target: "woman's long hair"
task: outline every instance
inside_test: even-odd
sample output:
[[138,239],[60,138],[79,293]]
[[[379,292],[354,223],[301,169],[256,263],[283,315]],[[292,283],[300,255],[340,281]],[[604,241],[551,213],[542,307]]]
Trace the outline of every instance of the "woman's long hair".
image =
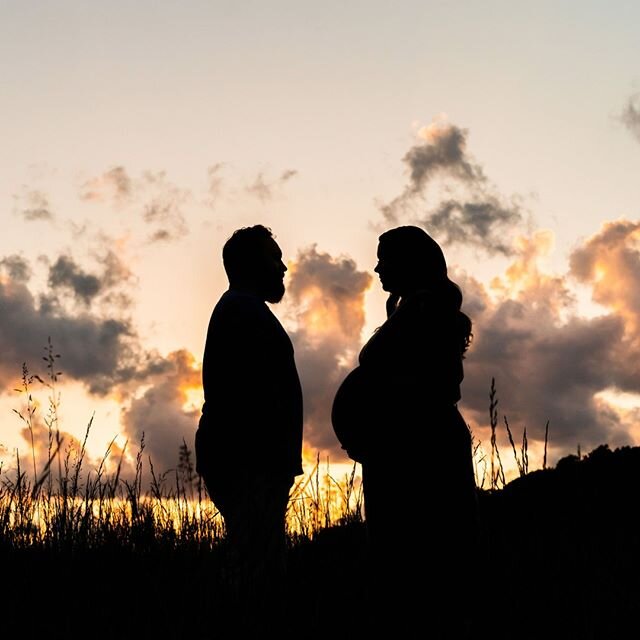
[[466,351],[472,341],[472,321],[461,309],[463,297],[460,287],[448,277],[446,261],[442,249],[435,240],[419,227],[407,225],[394,228],[383,233],[379,238],[380,244],[385,246],[403,266],[413,288],[417,290],[426,290],[436,298],[437,303],[456,313],[457,330],[462,354]]

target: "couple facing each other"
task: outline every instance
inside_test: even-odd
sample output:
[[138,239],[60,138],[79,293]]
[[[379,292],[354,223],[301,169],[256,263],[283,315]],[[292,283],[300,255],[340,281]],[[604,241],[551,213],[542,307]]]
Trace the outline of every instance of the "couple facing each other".
[[[370,543],[384,563],[385,548],[392,544],[395,561],[387,557],[389,566],[397,562],[399,552],[408,559],[427,543],[440,549],[445,556],[450,549],[459,562],[474,522],[475,488],[469,431],[457,408],[463,376],[463,358],[471,337],[471,321],[461,310],[462,292],[448,277],[444,255],[438,244],[419,227],[401,226],[380,235],[375,269],[388,296],[386,319],[360,351],[358,366],[349,374],[337,392],[332,409],[332,422],[336,435],[351,458],[362,463],[366,522]],[[290,489],[296,476],[302,474],[302,393],[290,337],[265,303],[278,303],[285,293],[283,255],[269,228],[258,225],[237,230],[223,247],[223,261],[230,285],[214,308],[207,333],[202,372],[205,401],[196,437],[197,469],[225,521],[228,539],[249,567],[258,567],[280,558],[285,548],[285,517]]]

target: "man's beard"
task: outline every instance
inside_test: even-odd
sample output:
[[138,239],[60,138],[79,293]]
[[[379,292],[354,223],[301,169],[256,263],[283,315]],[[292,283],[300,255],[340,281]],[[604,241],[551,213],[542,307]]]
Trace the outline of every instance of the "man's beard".
[[285,291],[285,286],[283,280],[275,280],[265,284],[264,293],[264,298],[267,302],[272,303],[279,303],[282,299],[284,295]]

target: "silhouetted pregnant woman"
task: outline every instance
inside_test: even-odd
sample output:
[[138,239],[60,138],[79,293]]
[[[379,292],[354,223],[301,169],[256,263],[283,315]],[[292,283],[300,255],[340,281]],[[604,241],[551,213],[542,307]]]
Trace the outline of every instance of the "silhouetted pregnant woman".
[[383,290],[388,291],[387,319],[361,350],[358,367],[345,379],[334,400],[332,419],[336,434],[351,457],[362,463],[367,528],[371,547],[373,577],[382,583],[391,607],[413,616],[422,596],[408,583],[416,580],[426,589],[438,589],[438,607],[457,601],[462,606],[468,591],[468,574],[476,537],[476,492],[469,430],[456,405],[461,397],[460,387],[463,377],[462,359],[471,339],[471,320],[461,311],[462,291],[447,277],[447,267],[441,247],[419,227],[405,226],[386,231],[379,239],[377,267]]

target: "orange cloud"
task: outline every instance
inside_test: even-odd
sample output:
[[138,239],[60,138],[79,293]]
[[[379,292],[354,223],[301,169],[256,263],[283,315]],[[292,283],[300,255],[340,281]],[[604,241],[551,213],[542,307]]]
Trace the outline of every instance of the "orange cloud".
[[546,272],[543,267],[544,259],[554,250],[555,238],[551,230],[539,230],[528,236],[518,236],[514,243],[514,259],[505,271],[504,276],[494,278],[490,284],[490,290],[500,299],[508,299],[517,300],[534,308],[544,307],[549,314],[549,318],[556,322],[562,321],[563,313],[573,306],[575,299],[563,277]]
[[423,140],[431,144],[435,144],[440,138],[447,136],[450,132],[452,125],[448,122],[448,118],[446,114],[440,114],[434,118],[430,124],[423,126],[418,129],[417,136]]
[[178,449],[184,439],[190,449],[193,449],[195,432],[200,415],[201,403],[196,404],[195,399],[201,391],[201,375],[200,368],[192,354],[184,349],[170,353],[164,360],[163,366],[147,379],[148,384],[143,393],[133,399],[128,407],[122,411],[122,422],[127,438],[138,443],[144,434],[147,454],[151,457],[154,465],[159,472],[175,467],[178,461]]
[[[488,390],[492,376],[497,380],[501,416],[507,414],[516,433],[526,426],[532,448],[544,438],[544,425],[551,420],[551,449],[555,456],[566,455],[580,444],[584,450],[603,443],[617,446],[637,441],[638,428],[633,421],[638,411],[615,409],[611,394],[625,392],[636,398],[640,391],[640,253],[640,223],[620,220],[605,224],[599,232],[572,252],[569,273],[557,274],[545,269],[544,260],[553,247],[553,235],[542,230],[517,240],[515,258],[501,277],[494,280],[489,290],[462,272],[457,276],[465,295],[465,307],[474,321],[474,342],[465,362],[466,377],[463,386],[463,408],[470,421],[479,427],[487,425]],[[606,312],[597,317],[584,317],[577,306],[571,286],[576,280],[589,286],[594,300],[605,307]],[[505,429],[500,425],[499,431],[506,440]]]
[[640,283],[640,223],[622,219],[606,223],[599,232],[590,238],[571,255],[571,272],[578,280],[591,286],[593,300],[624,319],[625,337],[640,348],[640,295],[637,290]]
[[342,453],[331,426],[329,417],[332,401],[339,384],[355,363],[355,359],[361,343],[361,333],[365,322],[364,297],[372,281],[370,274],[358,270],[354,261],[346,257],[335,257],[319,251],[313,246],[298,253],[296,261],[290,265],[287,299],[289,308],[297,320],[297,329],[291,333],[304,392],[305,418],[305,444],[312,450],[330,450],[339,457]]

